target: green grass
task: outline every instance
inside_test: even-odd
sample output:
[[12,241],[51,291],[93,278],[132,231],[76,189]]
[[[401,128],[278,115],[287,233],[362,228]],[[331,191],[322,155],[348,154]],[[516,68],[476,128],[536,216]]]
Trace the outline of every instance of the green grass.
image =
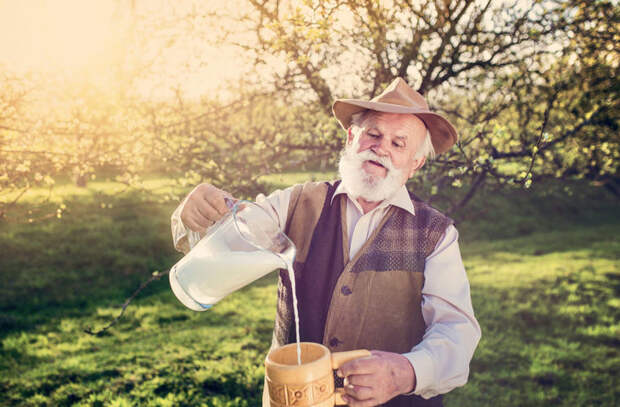
[[[86,187],[79,187],[69,180],[61,178],[57,183],[50,188],[44,187],[37,187],[29,189],[21,198],[20,202],[34,203],[49,199],[54,202],[61,202],[68,197],[83,197],[101,194],[112,195],[128,190],[126,184],[116,181],[112,178],[108,178],[101,180],[97,178],[89,180]],[[177,186],[174,180],[160,177],[162,176],[149,176],[141,179],[137,186],[141,187],[153,192],[158,195],[167,192],[177,191]],[[1,201],[8,202],[13,200],[18,195],[18,191],[1,196]]]
[[[121,302],[155,270],[165,271],[181,257],[171,249],[169,220],[174,203],[130,194],[111,195],[104,184],[105,193],[67,194],[61,197],[67,208],[62,217],[33,222],[0,223],[0,405],[49,406],[78,405],[120,406],[137,405],[162,406],[255,406],[260,404],[264,356],[270,344],[276,297],[275,276],[270,275],[220,301],[213,309],[200,313],[187,310],[173,297],[166,277],[153,283],[135,299],[120,322],[99,338],[84,334],[84,327],[100,328],[117,315]],[[472,362],[469,384],[446,395],[447,406],[568,406],[617,405],[620,398],[617,368],[620,364],[620,239],[616,236],[620,226],[617,201],[600,191],[581,184],[569,184],[571,197],[564,188],[551,184],[528,190],[479,195],[465,213],[458,216],[462,252],[470,280],[475,311],[482,328],[483,336]],[[321,175],[317,173],[302,173],[265,179],[275,188]],[[27,201],[17,209],[26,215],[29,209]]]

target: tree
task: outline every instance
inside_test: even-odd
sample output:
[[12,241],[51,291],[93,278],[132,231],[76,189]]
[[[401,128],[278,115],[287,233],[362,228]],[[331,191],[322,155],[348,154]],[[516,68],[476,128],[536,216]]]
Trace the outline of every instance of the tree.
[[[160,169],[188,186],[207,180],[246,197],[264,191],[259,175],[328,160],[334,165],[345,137],[330,113],[335,97],[373,97],[396,76],[402,76],[428,98],[432,108],[446,114],[461,132],[457,146],[427,166],[410,186],[429,200],[442,202],[450,213],[463,208],[480,188],[515,184],[525,187],[544,177],[585,177],[618,192],[618,44],[619,8],[612,1],[518,0],[332,1],[238,0],[221,9],[200,1],[168,12],[152,15],[137,1],[119,1],[119,21],[126,21],[116,38],[119,45],[111,67],[99,72],[114,86],[81,86],[60,94],[48,93],[54,81],[11,76],[5,68],[0,97],[0,181],[3,213],[32,185],[53,185],[55,177],[73,174],[79,185],[104,172],[133,187],[147,169]],[[224,43],[237,47],[245,58],[253,63],[238,86],[229,86],[226,95],[191,100],[183,91],[181,74],[167,98],[154,99],[144,94],[144,83],[153,88],[166,73],[158,68],[170,59],[168,52],[177,44],[202,42],[210,44]],[[189,72],[197,65],[213,63],[199,52],[177,63],[178,72]],[[37,105],[37,101],[55,99],[54,109]]]
[[[612,136],[617,129],[617,75],[618,7],[609,1],[531,1],[526,4],[517,1],[429,0],[421,2],[397,1],[318,1],[282,2],[274,0],[247,0],[252,8],[242,15],[220,16],[228,27],[233,26],[226,16],[254,34],[254,38],[243,41],[230,30],[223,36],[252,54],[257,65],[266,65],[279,60],[282,64],[271,70],[269,87],[286,94],[295,94],[320,105],[327,116],[335,96],[373,96],[396,76],[404,77],[432,100],[435,109],[442,110],[458,124],[461,134],[459,145],[426,169],[422,183],[436,186],[426,191],[437,199],[443,187],[467,185],[469,190],[449,205],[450,211],[461,209],[482,185],[512,183],[528,186],[539,177],[579,175],[607,181],[617,178],[617,144]],[[315,149],[318,138],[313,138],[310,143],[298,145],[302,149]]]
[[[239,196],[252,197],[259,192],[266,192],[259,179],[264,174],[296,168],[311,156],[315,160],[330,158],[337,147],[323,148],[335,140],[338,129],[335,123],[327,120],[322,110],[288,105],[284,101],[273,100],[272,95],[240,90],[241,98],[229,104],[210,102],[180,105],[173,109],[166,110],[160,105],[151,106],[151,121],[150,128],[154,135],[155,155],[164,159],[160,166],[167,174],[178,174],[180,182],[187,186],[195,185],[206,180]],[[318,134],[323,140],[313,140]]]
[[41,122],[25,123],[21,120],[26,114],[26,102],[35,87],[32,78],[19,76],[3,71],[0,78],[0,218],[4,217],[6,212],[24,195],[29,188],[35,185],[44,185],[51,186],[54,182],[52,177],[58,166],[48,156],[37,151],[33,135],[41,125]]

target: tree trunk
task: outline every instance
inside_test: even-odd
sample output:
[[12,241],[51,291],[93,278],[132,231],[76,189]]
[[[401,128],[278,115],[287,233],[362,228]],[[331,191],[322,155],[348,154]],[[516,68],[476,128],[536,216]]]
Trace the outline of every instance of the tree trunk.
[[86,174],[77,174],[75,177],[75,185],[79,187],[84,188],[87,186],[88,178]]

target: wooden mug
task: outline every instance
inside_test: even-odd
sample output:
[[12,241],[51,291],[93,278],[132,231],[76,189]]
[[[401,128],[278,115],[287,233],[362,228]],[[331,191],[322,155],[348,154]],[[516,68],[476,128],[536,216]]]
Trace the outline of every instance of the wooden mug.
[[318,343],[300,342],[301,352],[301,365],[298,364],[296,343],[289,344],[270,351],[265,361],[266,373],[266,383],[271,407],[297,406],[302,407],[331,407],[335,405],[347,405],[342,398],[344,388],[335,388],[333,370],[338,368],[344,363],[351,360],[372,355],[368,350],[358,350],[331,353],[328,348]]

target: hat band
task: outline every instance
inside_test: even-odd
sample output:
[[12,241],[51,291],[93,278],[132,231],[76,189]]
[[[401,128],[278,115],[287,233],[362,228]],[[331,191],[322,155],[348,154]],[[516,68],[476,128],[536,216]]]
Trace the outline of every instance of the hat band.
[[378,100],[373,100],[373,102],[383,103],[401,106],[409,108],[422,109],[428,110],[428,106],[420,106],[414,103],[413,102],[412,100],[408,99],[404,100],[401,98],[393,98],[385,97]]

